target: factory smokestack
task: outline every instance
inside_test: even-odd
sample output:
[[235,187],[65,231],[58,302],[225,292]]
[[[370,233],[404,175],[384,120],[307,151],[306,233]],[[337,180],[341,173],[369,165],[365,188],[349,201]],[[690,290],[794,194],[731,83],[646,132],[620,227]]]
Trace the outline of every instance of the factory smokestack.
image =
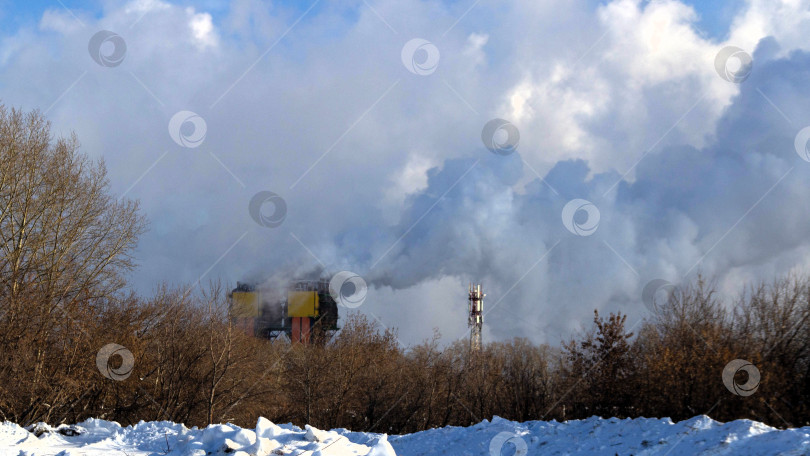
[[482,346],[482,335],[481,335],[483,323],[483,299],[486,295],[482,293],[482,289],[481,284],[474,285],[470,282],[468,300],[468,325],[470,328],[470,347],[471,351],[480,351]]

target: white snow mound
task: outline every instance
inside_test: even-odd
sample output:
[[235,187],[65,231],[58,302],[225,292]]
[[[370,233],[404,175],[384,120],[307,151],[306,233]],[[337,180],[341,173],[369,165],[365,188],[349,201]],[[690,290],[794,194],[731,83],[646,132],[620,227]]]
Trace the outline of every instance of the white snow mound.
[[114,422],[92,419],[76,425],[51,427],[41,423],[25,429],[13,423],[0,424],[0,456],[81,455],[89,456],[115,454],[134,456],[157,455],[228,456],[426,456],[430,455],[461,456],[592,455],[675,455],[708,454],[766,456],[771,455],[810,455],[810,427],[780,430],[749,420],[719,423],[704,415],[676,423],[668,419],[609,419],[595,418],[558,422],[533,421],[522,423],[497,418],[468,427],[446,427],[401,436],[356,432],[340,429],[327,431],[308,426],[302,429],[290,424],[277,425],[264,418],[259,419],[254,429],[245,429],[229,424],[212,425],[204,429],[189,428],[172,422],[141,422],[133,426],[123,427]]
[[[591,455],[595,456],[630,455],[638,456],[715,455],[767,456],[772,455],[810,456],[810,427],[781,430],[750,420],[738,420],[722,424],[704,415],[676,423],[667,418],[605,419],[594,417],[564,422],[546,421],[513,422],[498,417],[466,428],[458,427],[439,428],[402,436],[391,436],[389,440],[399,456],[452,455],[476,456]],[[364,441],[360,438],[353,438],[358,444]]]
[[69,427],[70,431],[62,431],[66,427],[53,428],[44,424],[39,424],[31,428],[32,433],[16,424],[7,422],[0,425],[0,455],[53,456],[125,454],[131,456],[159,455],[176,456],[267,456],[300,455],[325,456],[396,456],[387,439],[381,438],[377,444],[369,445],[354,443],[337,432],[320,430],[307,426],[305,431],[293,425],[277,425],[264,418],[260,418],[254,430],[245,429],[229,424],[212,425],[203,429],[187,428],[183,425],[165,421],[159,422],[140,422],[134,426],[121,427],[118,423],[93,419]]

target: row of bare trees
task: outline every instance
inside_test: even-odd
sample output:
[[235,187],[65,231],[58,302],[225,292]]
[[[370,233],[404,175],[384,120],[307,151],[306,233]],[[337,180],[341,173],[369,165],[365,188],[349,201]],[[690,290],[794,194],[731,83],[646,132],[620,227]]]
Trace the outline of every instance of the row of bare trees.
[[[0,108],[0,418],[24,424],[76,422],[93,416],[129,424],[142,420],[170,420],[195,425],[229,421],[249,427],[261,415],[276,421],[369,431],[401,433],[448,425],[468,425],[497,415],[514,420],[583,418],[589,416],[668,416],[677,420],[705,413],[722,420],[750,418],[778,426],[810,425],[810,280],[797,276],[749,288],[736,303],[720,303],[711,285],[700,279],[677,290],[646,319],[628,328],[625,314],[595,315],[592,329],[556,347],[530,344],[526,339],[489,343],[479,352],[471,352],[465,342],[442,347],[437,338],[404,350],[391,331],[381,331],[358,313],[347,317],[335,337],[308,346],[254,339],[232,325],[225,296],[228,287],[214,283],[204,289],[160,287],[151,298],[126,292],[125,276],[133,267],[131,252],[146,225],[136,203],[111,197],[104,165],[79,154],[76,138],[52,139],[48,123],[38,114]],[[737,395],[727,389],[722,377],[723,368],[733,359],[749,360],[761,373],[761,382],[751,396]],[[733,381],[747,383],[743,371]]]
[[[576,419],[595,415],[607,417],[667,416],[679,420],[705,413],[721,421],[747,417],[779,427],[809,425],[810,378],[808,349],[810,288],[807,279],[791,278],[751,289],[732,311],[726,312],[703,281],[686,288],[651,318],[636,325],[635,334],[628,332],[625,315],[594,316],[593,329],[557,347],[532,344],[524,339],[486,344],[480,352],[471,352],[463,341],[442,348],[437,339],[403,350],[392,331],[381,331],[360,314],[349,315],[339,333],[321,345],[292,345],[283,340],[272,342],[247,336],[229,323],[223,290],[215,285],[196,295],[165,288],[148,301],[136,297],[95,304],[91,313],[74,315],[51,328],[51,345],[42,352],[39,332],[23,335],[21,345],[0,347],[0,411],[2,418],[18,422],[76,422],[92,416],[131,424],[140,420],[171,420],[193,425],[230,421],[249,427],[260,415],[279,422],[309,423],[322,428],[344,427],[357,430],[399,433],[450,425],[467,425],[497,416],[520,421],[536,419]],[[761,382],[751,396],[735,395],[724,386],[722,372],[727,362],[740,358],[750,361],[761,373]],[[95,364],[99,349],[112,341],[131,351],[134,364],[121,378],[110,378]],[[111,370],[121,372],[122,357],[115,355],[106,360]],[[744,372],[734,381],[746,383]]]
[[[721,420],[748,418],[781,427],[810,425],[810,277],[796,275],[751,287],[733,304],[719,301],[714,286],[701,278],[677,290],[651,317],[640,324],[636,336],[625,331],[626,316],[612,315],[606,319],[596,316],[592,331],[566,344],[560,374],[566,383],[572,383],[570,397],[560,401],[568,406],[568,417],[601,416],[666,416],[678,420],[704,413]],[[729,380],[731,391],[723,381],[723,369],[734,359],[749,361],[760,375],[759,381],[752,379],[753,390],[749,392],[733,388],[731,380],[739,386],[747,383],[750,373],[741,369]]]

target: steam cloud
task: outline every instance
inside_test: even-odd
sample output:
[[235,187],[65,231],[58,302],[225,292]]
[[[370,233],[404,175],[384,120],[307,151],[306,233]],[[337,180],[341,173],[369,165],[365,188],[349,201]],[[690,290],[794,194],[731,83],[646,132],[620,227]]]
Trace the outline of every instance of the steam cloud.
[[[5,34],[0,41],[0,99],[8,105],[46,110],[58,135],[75,129],[86,153],[106,160],[114,192],[139,200],[152,225],[136,253],[142,265],[132,278],[135,289],[148,294],[157,282],[192,283],[201,277],[260,282],[270,289],[293,278],[315,278],[346,270],[362,275],[371,287],[359,311],[398,331],[403,343],[416,343],[439,328],[448,342],[465,334],[466,283],[483,282],[486,294],[484,340],[523,336],[552,343],[589,323],[594,309],[627,311],[630,325],[647,314],[640,297],[645,283],[657,277],[675,283],[698,272],[717,277],[723,292],[731,296],[747,280],[763,280],[808,265],[810,213],[806,210],[810,167],[794,149],[795,134],[808,125],[808,1],[788,5],[752,0],[739,7],[725,42],[699,32],[695,9],[677,1],[649,2],[615,0],[594,8],[590,1],[560,4],[481,2],[458,21],[469,5],[404,1],[315,8],[287,32],[304,11],[250,1],[208,11],[156,1],[140,1],[95,12],[52,7],[36,23]],[[601,216],[591,236],[575,236],[561,224],[561,211],[567,202],[578,198],[593,202]],[[101,29],[116,33],[126,44],[126,58],[113,68],[99,65],[87,54],[89,39]],[[508,155],[493,154],[482,145],[481,129],[494,118],[507,120],[519,130],[518,150]],[[173,114],[189,110],[205,120],[205,140],[193,149],[179,146],[166,131]],[[430,74],[414,74],[402,65],[402,45],[419,36],[430,41],[442,58]],[[729,44],[750,53],[754,62],[746,79],[738,84],[720,78],[714,64],[717,53]],[[284,200],[287,214],[278,226],[260,226],[251,216],[248,203],[258,192],[271,192]]]

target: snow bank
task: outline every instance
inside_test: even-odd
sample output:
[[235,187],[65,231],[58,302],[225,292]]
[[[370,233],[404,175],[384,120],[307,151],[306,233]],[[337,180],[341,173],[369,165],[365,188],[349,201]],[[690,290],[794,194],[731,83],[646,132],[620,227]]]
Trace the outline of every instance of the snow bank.
[[259,419],[255,429],[243,429],[229,424],[189,429],[180,424],[168,422],[143,422],[127,427],[103,420],[88,420],[77,425],[53,427],[39,425],[25,429],[13,423],[0,424],[0,455],[124,455],[205,455],[262,456],[266,455],[315,456],[424,456],[429,455],[468,456],[583,455],[653,455],[712,454],[735,455],[810,455],[810,427],[782,431],[747,419],[722,424],[705,416],[699,416],[676,424],[668,419],[609,419],[593,418],[563,422],[534,421],[519,423],[497,418],[469,427],[448,427],[399,436],[356,432],[341,429],[326,431],[307,426],[303,429],[290,425],[277,425],[263,418]]
[[740,420],[721,424],[705,416],[699,416],[675,424],[669,419],[604,419],[593,417],[588,419],[563,422],[534,421],[519,423],[498,418],[465,428],[457,427],[440,428],[402,436],[391,436],[390,441],[398,456],[445,455],[479,455],[483,456],[520,455],[661,455],[687,455],[708,454],[764,456],[769,455],[810,455],[810,426],[798,429],[779,430],[754,421]]
[[27,430],[13,423],[0,424],[0,455],[23,455],[27,456],[54,455],[105,455],[109,454],[187,456],[227,455],[232,456],[306,455],[317,456],[396,456],[384,435],[371,445],[354,443],[337,432],[319,430],[307,425],[304,430],[292,425],[277,425],[264,418],[260,418],[255,428],[251,430],[228,424],[212,425],[204,429],[190,428],[171,422],[141,422],[133,426],[123,427],[114,422],[91,419],[77,425],[52,428],[41,423]]

